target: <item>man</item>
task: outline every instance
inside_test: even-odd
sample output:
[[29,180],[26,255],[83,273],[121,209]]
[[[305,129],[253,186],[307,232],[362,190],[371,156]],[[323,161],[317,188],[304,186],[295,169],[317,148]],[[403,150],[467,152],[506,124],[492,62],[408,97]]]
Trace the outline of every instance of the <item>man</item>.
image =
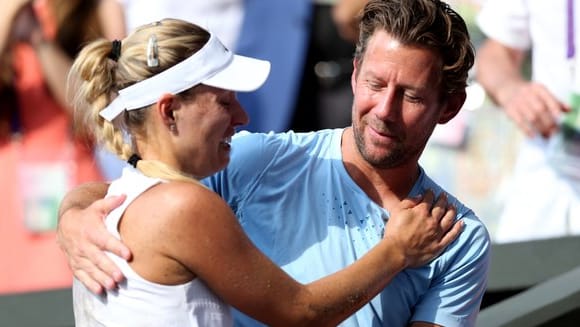
[[[343,268],[364,254],[381,239],[389,212],[403,197],[420,195],[430,188],[438,195],[443,190],[429,178],[418,164],[418,160],[436,124],[445,123],[455,116],[464,102],[467,73],[473,64],[474,54],[464,21],[443,2],[431,0],[371,0],[365,7],[362,17],[360,39],[355,56],[352,83],[354,97],[352,127],[308,133],[256,134],[240,133],[232,141],[232,157],[228,168],[204,182],[228,202],[251,239],[261,250],[298,281],[308,282]],[[490,244],[487,230],[471,210],[450,195],[449,203],[457,208],[457,218],[464,221],[464,231],[442,254],[424,267],[406,270],[398,275],[381,294],[344,322],[343,326],[473,326],[486,285]],[[129,250],[115,239],[102,232],[93,212],[105,213],[118,203],[118,199],[100,200],[81,213],[71,198],[63,203],[59,234],[61,246],[68,252],[75,275],[96,292],[102,286],[113,287],[112,275],[119,281],[119,272],[99,250],[105,248],[129,259]],[[235,318],[239,325],[259,325],[238,313]],[[95,192],[102,198],[104,185],[94,188],[85,188],[84,192]],[[88,198],[78,191],[75,198]]]
[[[580,8],[574,6],[575,0],[561,0],[549,1],[533,0],[527,1],[517,0],[511,1],[487,0],[478,17],[478,24],[488,38],[478,52],[477,78],[490,96],[526,136],[520,146],[509,193],[504,200],[504,207],[493,235],[495,241],[503,243],[559,237],[580,234],[580,119],[567,123],[566,115],[572,118],[580,112],[580,61],[574,47],[580,40],[577,26],[580,15]],[[531,80],[524,76],[523,67],[530,50],[533,55]],[[571,133],[565,133],[563,126],[570,126]],[[577,112],[568,114],[573,109]]]

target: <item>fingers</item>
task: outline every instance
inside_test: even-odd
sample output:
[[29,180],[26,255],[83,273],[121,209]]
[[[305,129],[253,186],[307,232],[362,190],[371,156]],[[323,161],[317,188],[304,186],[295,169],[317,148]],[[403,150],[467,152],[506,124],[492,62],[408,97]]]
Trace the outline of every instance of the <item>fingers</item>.
[[441,218],[446,210],[447,200],[447,195],[443,192],[439,195],[436,202],[433,202],[435,197],[433,190],[429,189],[422,194],[420,194],[412,198],[406,198],[401,201],[400,206],[401,209],[408,209],[419,206],[423,206],[426,212],[431,212],[431,216],[432,215],[439,219]]
[[[121,281],[123,278],[122,272],[103,251],[107,251],[116,255],[126,260],[130,260],[131,254],[130,249],[117,238],[107,231],[105,225],[101,223],[96,227],[84,229],[88,241],[91,246],[86,249],[85,255],[92,264],[87,268],[87,272],[104,287],[108,289],[114,288],[116,283]],[[123,203],[127,196],[112,196],[96,201],[93,205],[100,214],[104,217],[113,210]]]
[[436,219],[439,220],[444,216],[447,211],[447,196],[445,192],[441,192],[438,197],[436,202],[435,202],[431,211],[432,216]]
[[453,206],[449,206],[445,209],[447,210],[444,214],[440,221],[440,226],[443,232],[447,232],[455,223],[456,215],[456,208]]
[[456,215],[457,211],[454,205],[448,205],[448,194],[442,191],[437,197],[436,201],[432,204],[432,200],[435,196],[433,190],[426,190],[421,203],[425,204],[430,212],[430,217],[437,222],[433,227],[438,229],[437,234],[440,235],[440,242],[446,245],[450,243],[442,240],[454,240],[459,234],[459,232],[463,223],[458,223],[456,220]]
[[433,205],[433,201],[435,196],[433,191],[431,189],[427,189],[422,195],[416,197],[416,202],[415,206],[418,207],[422,207],[423,210],[428,213],[431,212],[432,207]]
[[[437,234],[440,235],[440,240],[439,244],[445,246],[447,245],[458,236],[461,230],[462,222],[458,224],[455,219],[456,219],[456,208],[452,205],[448,205],[448,197],[445,192],[441,192],[438,197],[431,210],[431,214],[432,218],[439,222]],[[459,225],[457,229],[453,229],[455,225]]]
[[[116,283],[123,279],[120,269],[117,268],[109,257],[97,246],[91,240],[91,233],[85,231],[80,235],[86,235],[80,238],[85,239],[75,244],[68,254],[71,267],[76,277],[91,290],[95,292],[100,292],[99,288],[104,289],[112,289],[116,287]],[[104,231],[95,230],[100,234]],[[95,284],[99,284],[98,288]]]
[[[389,240],[398,247],[405,257],[408,266],[413,267],[421,266],[438,256],[462,231],[463,222],[456,222],[456,208],[448,203],[448,196],[444,191],[436,196],[433,190],[426,190],[421,197],[416,197],[407,201],[402,205],[408,207],[401,210],[395,210],[390,217],[385,228],[384,238]],[[417,205],[409,207],[412,203]]]
[[76,278],[88,289],[93,293],[96,294],[102,294],[104,291],[103,287],[97,282],[88,275],[85,271],[81,270],[74,270],[73,272]]
[[[110,252],[128,261],[131,257],[130,250],[119,240],[108,233],[88,233],[89,240],[99,248]],[[103,218],[113,210],[121,205],[126,200],[126,195],[121,195],[119,196],[112,196],[96,201],[93,205]]]
[[[93,263],[95,268],[89,271],[95,278],[99,280],[102,285],[108,289],[115,283],[123,280],[123,275],[119,268],[115,264],[105,253],[103,250],[108,251],[126,260],[129,260],[131,256],[129,249],[120,241],[113,236],[107,233],[102,240],[98,241],[90,237],[100,237],[103,233],[101,232],[96,235],[89,237],[89,241],[98,245],[90,248],[86,254],[87,258]],[[105,274],[107,278],[102,277],[101,274]]]
[[77,263],[77,268],[72,270],[75,276],[82,283],[92,292],[96,294],[100,294],[107,290],[112,290],[117,287],[117,283],[122,280],[116,281],[91,262],[90,260],[82,258]]
[[439,197],[438,203],[434,207],[433,211],[437,209],[441,216],[440,223],[439,225],[441,229],[441,238],[439,244],[442,250],[459,236],[463,228],[464,223],[463,220],[456,221],[456,217],[457,211],[454,205],[447,205],[447,198],[446,193],[442,192]]
[[433,191],[434,190],[429,189],[427,190],[426,190],[423,196],[423,202],[424,202],[430,205],[428,206],[431,207],[433,203],[434,197],[435,199],[435,195]]
[[[108,251],[126,260],[131,259],[131,253],[128,247],[127,247],[118,239],[104,230],[103,232],[95,233],[88,231],[87,234],[90,242],[96,245],[99,249]],[[96,201],[93,205],[103,218],[113,210],[121,205],[126,198],[125,194],[120,196],[112,196]],[[100,226],[104,229],[104,225]]]
[[463,220],[460,220],[453,223],[451,229],[450,229],[444,234],[439,243],[442,248],[443,249],[456,239],[462,231],[464,226],[464,224]]
[[[75,276],[89,289],[94,293],[98,294],[105,290],[110,290],[117,287],[117,283],[122,281],[124,278],[121,271],[103,251],[100,246],[96,246],[91,240],[91,233],[85,232],[88,238],[89,242],[83,242],[76,244],[75,248],[68,254],[71,267]],[[97,231],[99,234],[103,231]]]
[[95,206],[98,211],[102,213],[103,217],[105,216],[118,207],[125,201],[126,197],[126,195],[121,195],[117,196],[110,196],[100,200],[94,202],[92,206]]
[[403,209],[408,209],[412,208],[416,206],[422,201],[424,200],[424,196],[421,194],[419,194],[412,198],[407,198],[403,199],[400,203],[400,208]]
[[132,256],[129,249],[106,229],[103,219],[108,213],[118,206],[125,200],[126,196],[117,196],[98,200],[85,209],[71,209],[66,211],[59,224],[58,242],[67,256],[74,275],[92,291],[98,294],[105,289],[114,289],[117,283],[124,279],[120,270],[107,255],[104,250],[115,254],[127,260]]
[[545,96],[540,93],[537,100],[529,105],[527,121],[531,126],[533,130],[545,137],[549,136],[557,130],[558,126],[557,117],[554,112],[559,105],[553,98]]
[[528,83],[521,86],[515,94],[510,102],[506,105],[505,109],[511,119],[529,136],[533,136],[538,133],[544,137],[548,137],[558,130],[558,119],[561,114],[569,110],[568,106],[557,99],[544,85],[537,83]]
[[508,112],[508,115],[515,123],[527,137],[532,137],[534,134],[534,130],[532,127],[523,116],[514,114]]

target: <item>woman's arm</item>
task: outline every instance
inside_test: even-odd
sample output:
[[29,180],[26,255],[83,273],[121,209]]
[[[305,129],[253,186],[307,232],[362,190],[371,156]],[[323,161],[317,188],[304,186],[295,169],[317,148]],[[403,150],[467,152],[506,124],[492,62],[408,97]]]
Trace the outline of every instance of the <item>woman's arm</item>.
[[[148,208],[146,212],[153,215],[172,212],[172,216],[161,219],[163,226],[157,226],[154,244],[163,244],[163,254],[180,262],[201,279],[215,292],[228,303],[245,313],[269,325],[306,326],[334,326],[351,315],[375,296],[403,269],[422,265],[438,255],[460,232],[461,224],[454,224],[455,209],[448,209],[444,196],[433,202],[433,194],[429,192],[422,201],[404,200],[399,209],[394,211],[387,223],[386,234],[381,242],[355,263],[336,273],[305,285],[298,283],[258,250],[246,235],[229,207],[213,192],[206,190],[191,193],[191,187],[183,185],[183,189],[164,191],[164,206],[153,206],[161,209]],[[121,230],[125,242],[137,252],[124,231],[130,233],[135,230],[128,226],[126,230]]]

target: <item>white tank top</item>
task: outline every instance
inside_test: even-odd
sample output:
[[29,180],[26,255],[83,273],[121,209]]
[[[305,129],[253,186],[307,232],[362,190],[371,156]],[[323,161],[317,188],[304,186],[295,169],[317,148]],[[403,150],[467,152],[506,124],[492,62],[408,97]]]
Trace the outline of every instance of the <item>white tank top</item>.
[[[109,257],[118,265],[125,276],[125,280],[116,291],[100,296],[94,294],[84,287],[81,282],[75,279],[73,283],[73,292],[75,323],[77,327],[90,326],[201,326],[232,326],[233,322],[230,311],[230,307],[221,300],[200,280],[196,279],[184,284],[167,286],[155,283],[146,280],[139,276],[129,265],[126,261],[108,252]],[[108,230],[120,239],[118,224],[123,213],[131,202],[151,187],[163,181],[147,177],[131,167],[126,167],[123,171],[122,176],[111,184],[107,196],[114,195],[127,194],[127,198],[123,205],[113,211],[107,216],[105,221]]]

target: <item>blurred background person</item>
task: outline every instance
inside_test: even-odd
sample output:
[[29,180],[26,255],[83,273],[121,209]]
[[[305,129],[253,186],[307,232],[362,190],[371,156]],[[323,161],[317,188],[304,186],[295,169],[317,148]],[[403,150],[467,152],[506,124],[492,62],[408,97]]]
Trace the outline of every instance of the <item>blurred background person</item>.
[[[509,242],[556,237],[580,233],[580,123],[571,121],[578,115],[580,82],[576,47],[579,43],[578,25],[580,21],[579,4],[573,0],[542,1],[538,0],[486,0],[477,18],[479,26],[488,38],[479,49],[476,63],[478,79],[495,102],[511,119],[526,137],[521,144],[512,179],[494,235],[495,242]],[[522,68],[531,53],[531,80],[526,75]],[[564,134],[562,127],[568,127]],[[573,109],[577,112],[568,114]]]
[[56,213],[60,200],[66,191],[81,182],[100,180],[101,175],[95,161],[90,140],[80,138],[72,131],[71,110],[66,103],[65,87],[67,75],[73,58],[84,43],[95,37],[103,35],[112,38],[120,38],[125,34],[121,8],[115,0],[38,0],[34,1],[12,0],[3,3],[4,7],[0,15],[0,181],[3,186],[0,190],[0,207],[2,211],[0,222],[0,265],[0,293],[10,293],[69,287],[72,281],[72,276],[55,239]]
[[271,73],[265,84],[255,92],[238,94],[239,100],[246,110],[251,118],[249,124],[243,128],[253,132],[267,132],[271,131],[280,132],[288,130],[291,126],[305,63],[313,12],[313,0],[256,0],[244,2],[245,11],[239,40],[235,48],[239,54],[267,60],[272,63]]
[[298,94],[293,110],[292,122],[290,128],[295,131],[309,131],[330,128],[337,128],[349,126],[351,122],[351,109],[353,98],[351,87],[352,62],[356,42],[358,38],[358,14],[368,0],[315,0],[313,4],[312,22],[309,29],[308,46]]
[[176,18],[195,23],[210,30],[220,38],[225,46],[229,48],[236,46],[244,16],[245,1],[241,0],[166,0],[162,1],[156,0],[116,0],[123,6],[124,10],[126,26],[126,33],[133,31],[138,27],[152,22],[159,21],[165,18]]
[[140,25],[168,17],[177,18],[195,23],[208,29],[217,35],[227,47],[239,54],[270,61],[273,65],[270,75],[263,87],[254,92],[237,94],[239,101],[247,110],[251,120],[243,129],[254,132],[285,131],[290,128],[305,62],[313,8],[313,0],[255,0],[251,1],[235,0],[117,0],[122,3],[126,14],[127,27],[129,31]]

